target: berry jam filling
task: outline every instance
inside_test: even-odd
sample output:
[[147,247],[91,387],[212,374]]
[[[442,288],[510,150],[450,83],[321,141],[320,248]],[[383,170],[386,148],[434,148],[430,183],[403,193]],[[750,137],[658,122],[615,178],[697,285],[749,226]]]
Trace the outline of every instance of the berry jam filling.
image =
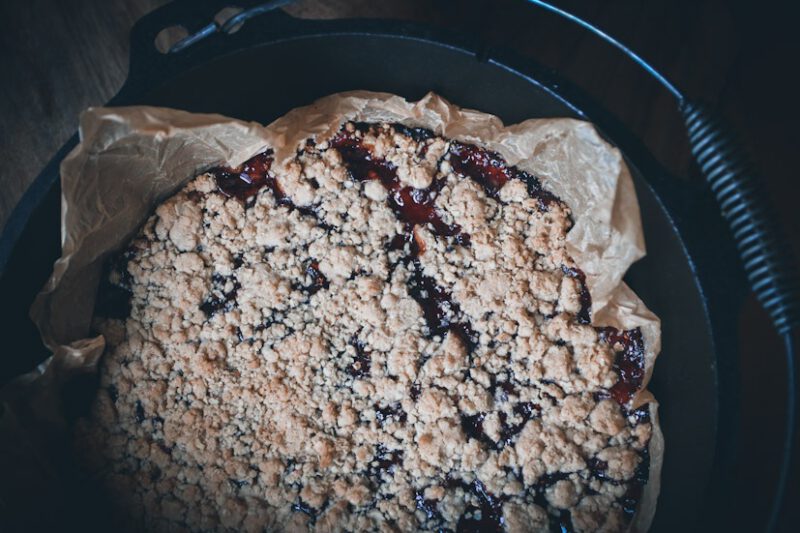
[[331,140],[331,146],[338,151],[352,178],[356,181],[378,180],[388,191],[388,204],[400,220],[409,226],[429,224],[435,234],[443,236],[455,237],[461,234],[461,227],[455,224],[449,225],[442,220],[434,205],[436,196],[442,184],[441,180],[436,180],[427,188],[422,189],[402,185],[397,175],[396,166],[390,162],[374,157],[369,147],[353,132],[344,129]]
[[502,382],[494,383],[492,389],[491,387],[492,396],[500,402],[505,402],[509,401],[509,398],[517,394],[517,390],[511,381],[507,380]]
[[587,459],[587,465],[589,469],[590,474],[594,477],[602,481],[610,482],[614,483],[616,481],[607,475],[608,463],[605,461],[600,460],[594,457]]
[[269,187],[279,201],[286,197],[280,189],[275,178],[268,174],[273,161],[271,149],[253,157],[238,167],[234,168],[226,167],[218,167],[208,171],[215,177],[219,191],[229,197],[233,197],[245,202],[256,195],[265,186]]
[[649,404],[645,404],[629,413],[629,416],[635,417],[636,425],[643,423],[647,423],[650,422],[650,408]]
[[632,519],[642,495],[643,489],[649,478],[649,468],[650,464],[649,449],[645,448],[640,456],[642,457],[637,467],[633,478],[629,484],[628,488],[620,501],[624,512],[628,519]]
[[421,143],[434,137],[435,135],[432,131],[426,128],[418,127],[409,127],[398,123],[394,123],[390,125],[397,133],[413,139],[416,143]]
[[[569,478],[570,474],[563,472],[557,472],[541,476],[536,484],[530,489],[533,494],[533,502],[544,509],[548,509],[549,507],[545,494],[546,489],[559,481]],[[574,531],[569,511],[563,510],[556,510],[550,509],[548,517],[549,521],[549,531],[564,533]]]
[[323,289],[327,289],[329,286],[329,281],[319,269],[319,265],[318,261],[311,259],[306,264],[305,272],[306,278],[311,282],[307,285],[294,285],[293,287],[298,290],[304,292],[310,296]]
[[508,424],[508,415],[502,411],[499,415],[501,424],[500,439],[498,446],[501,448],[507,445],[510,445],[514,437],[523,430],[528,421],[539,416],[541,412],[541,407],[531,402],[523,402],[516,404],[513,408],[513,412],[521,421],[517,423]]
[[640,328],[629,330],[621,330],[611,327],[597,328],[601,340],[610,344],[616,351],[614,366],[620,377],[619,381],[609,390],[609,394],[621,405],[626,405],[637,391],[641,388],[645,372],[644,357],[644,345]]
[[512,409],[515,418],[520,420],[515,423],[509,421],[509,415],[505,412],[499,412],[498,416],[500,423],[500,437],[496,443],[484,432],[483,425],[487,413],[478,413],[474,415],[461,415],[461,426],[467,438],[477,440],[491,449],[500,450],[512,444],[514,437],[522,431],[529,420],[540,417],[541,407],[531,402],[521,402],[514,405]]
[[412,384],[409,390],[409,395],[412,400],[416,402],[418,399],[421,393],[421,387],[419,383],[416,383]]
[[390,450],[383,444],[376,445],[376,452],[373,460],[369,468],[369,476],[378,480],[385,476],[392,476],[397,466],[403,463],[403,450]]
[[506,184],[508,180],[516,177],[513,169],[509,168],[498,154],[485,150],[473,145],[469,145],[453,142],[450,148],[449,162],[456,172],[475,181],[481,185],[489,197],[497,199],[501,188]]
[[472,350],[476,343],[476,336],[469,323],[457,321],[462,313],[459,306],[447,291],[437,285],[434,279],[422,273],[422,266],[418,259],[412,260],[413,272],[408,284],[409,294],[421,307],[431,337],[439,336],[443,337],[447,331],[451,331],[461,339],[468,351]]
[[371,357],[369,352],[367,351],[363,342],[355,338],[350,340],[349,344],[354,347],[356,354],[353,363],[347,367],[347,372],[356,379],[361,379],[369,376],[370,372]]
[[478,500],[478,505],[469,505],[459,520],[456,529],[457,533],[467,533],[500,532],[504,531],[504,519],[502,513],[503,500],[491,494],[479,480],[475,480],[469,487]]
[[134,414],[137,423],[143,423],[146,417],[143,405],[139,399],[135,403],[135,410]]
[[547,210],[551,204],[560,201],[553,194],[543,189],[539,180],[533,176],[512,166],[508,166],[499,154],[473,145],[452,142],[449,151],[449,162],[456,172],[479,183],[489,197],[497,199],[501,188],[511,179],[519,179],[525,183],[530,197],[538,200],[540,210]]
[[578,322],[582,324],[589,324],[591,321],[591,298],[586,281],[586,276],[584,272],[578,268],[562,266],[562,271],[569,277],[577,279],[581,287],[579,294],[580,309],[577,315]]
[[494,443],[483,431],[483,422],[485,418],[485,413],[478,413],[474,415],[461,415],[461,425],[464,432],[468,439],[474,439],[488,444],[493,447]]
[[376,420],[383,426],[388,423],[395,421],[402,423],[406,421],[407,415],[399,402],[395,402],[395,403],[384,406],[375,405],[376,416]]
[[107,391],[112,402],[116,403],[119,398],[119,393],[118,388],[115,384],[111,384],[107,386]]
[[252,205],[251,201],[262,188],[266,187],[271,190],[277,204],[286,206],[291,210],[296,210],[303,215],[309,216],[318,220],[318,225],[326,229],[332,229],[329,225],[319,221],[319,216],[313,207],[297,206],[284,192],[274,176],[269,173],[273,161],[272,150],[268,150],[254,156],[236,168],[224,167],[217,167],[207,171],[215,177],[219,191],[226,196],[236,198],[241,201],[247,206]]
[[[241,286],[236,278],[232,276],[223,276],[216,273],[212,275],[212,288],[211,292],[200,306],[200,308],[209,318],[221,311],[228,312],[232,310],[236,304],[236,296]],[[232,287],[230,290],[225,290],[230,280]]]
[[[127,266],[134,253],[134,249],[130,248],[121,253],[113,255],[106,263],[97,291],[96,296],[94,313],[98,316],[122,320],[129,317],[133,306],[131,306],[133,278],[128,270]],[[115,282],[111,281],[111,273],[116,273],[119,279]]]
[[236,490],[241,488],[248,484],[249,483],[245,480],[238,480],[233,478],[229,478],[228,481],[232,488]]
[[442,522],[443,518],[438,509],[437,500],[425,499],[421,491],[416,491],[415,496],[416,508],[424,513],[428,521]]
[[309,518],[309,522],[311,525],[315,524],[318,514],[317,510],[306,503],[300,498],[297,503],[292,504],[292,511],[296,512],[300,512],[307,515]]

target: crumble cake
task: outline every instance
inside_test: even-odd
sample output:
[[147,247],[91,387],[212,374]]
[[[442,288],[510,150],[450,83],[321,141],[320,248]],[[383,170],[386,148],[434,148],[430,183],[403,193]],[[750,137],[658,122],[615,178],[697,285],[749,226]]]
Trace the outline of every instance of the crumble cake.
[[398,124],[347,123],[332,139],[307,140],[286,172],[274,175],[268,150],[236,168],[217,168],[197,177],[157,208],[128,248],[112,261],[98,293],[94,324],[109,343],[100,368],[100,388],[90,417],[79,423],[75,444],[92,475],[103,485],[128,528],[153,530],[340,531],[624,531],[629,525],[648,477],[651,424],[648,405],[634,407],[632,399],[645,377],[642,333],[591,326],[591,299],[583,274],[567,253],[564,239],[571,226],[570,208],[542,187],[536,177],[508,165],[494,152]]

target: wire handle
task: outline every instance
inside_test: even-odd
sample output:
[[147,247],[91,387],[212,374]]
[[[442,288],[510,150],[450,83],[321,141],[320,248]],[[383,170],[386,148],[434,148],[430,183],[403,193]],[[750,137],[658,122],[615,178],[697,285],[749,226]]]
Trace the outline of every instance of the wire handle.
[[781,335],[785,335],[800,323],[800,279],[791,246],[780,225],[763,183],[755,171],[746,150],[737,140],[723,119],[712,113],[706,105],[684,100],[680,107],[686,126],[693,155],[718,202],[722,213],[733,233],[749,283],[759,301],[768,313],[776,329]]
[[211,22],[196,32],[186,37],[175,43],[169,48],[168,53],[177,53],[210,36],[217,32],[230,33],[236,28],[243,24],[248,20],[259,15],[269,12],[294,2],[296,0],[271,0],[240,11],[221,24],[216,21]]

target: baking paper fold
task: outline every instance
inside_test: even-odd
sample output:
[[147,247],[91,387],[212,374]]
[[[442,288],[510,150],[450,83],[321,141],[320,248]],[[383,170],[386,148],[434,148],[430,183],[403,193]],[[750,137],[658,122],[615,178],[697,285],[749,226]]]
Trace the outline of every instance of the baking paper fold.
[[[32,373],[22,376],[0,392],[5,409],[0,416],[0,425],[25,413],[27,428],[48,425],[66,437],[67,428],[58,408],[56,389],[79,373],[94,372],[103,349],[103,338],[90,339],[90,327],[96,291],[105,259],[125,246],[158,205],[196,175],[212,167],[222,165],[235,166],[268,147],[275,151],[274,169],[277,176],[307,138],[322,140],[333,136],[345,121],[387,122],[427,128],[445,137],[479,145],[499,153],[507,162],[538,177],[544,188],[559,196],[571,209],[574,225],[567,237],[568,251],[585,275],[592,298],[592,325],[624,329],[641,328],[645,344],[645,387],[660,349],[660,321],[621,280],[630,265],[645,254],[640,214],[631,175],[620,152],[601,138],[591,123],[570,119],[533,119],[507,127],[494,115],[459,108],[431,92],[417,103],[390,94],[359,91],[327,96],[306,107],[294,109],[267,127],[212,114],[196,114],[155,107],[91,108],[81,115],[79,144],[62,163],[62,251],[51,276],[32,306],[31,315],[53,356]],[[650,447],[650,480],[631,528],[646,531],[654,513],[664,444],[657,423],[656,402],[644,388],[634,398],[635,406],[650,401],[654,431]]]

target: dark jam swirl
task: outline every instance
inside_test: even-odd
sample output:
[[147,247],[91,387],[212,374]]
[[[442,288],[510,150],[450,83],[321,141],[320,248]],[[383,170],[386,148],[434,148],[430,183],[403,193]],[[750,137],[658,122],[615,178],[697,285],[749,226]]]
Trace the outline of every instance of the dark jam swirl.
[[601,340],[611,345],[615,351],[614,367],[618,374],[620,379],[608,392],[620,405],[627,405],[633,397],[642,387],[645,371],[644,345],[641,330],[637,328],[630,330],[621,330],[611,327],[597,328]]
[[457,225],[450,225],[444,222],[434,205],[436,196],[443,184],[442,180],[435,180],[428,188],[416,188],[402,185],[397,175],[396,166],[390,162],[374,157],[370,148],[353,132],[344,129],[337,134],[331,142],[331,146],[338,151],[352,178],[356,181],[378,180],[388,191],[388,204],[400,220],[408,226],[429,224],[435,234],[443,236],[457,236],[461,234],[461,228]]
[[281,189],[276,179],[269,172],[273,161],[271,149],[250,158],[237,168],[226,167],[216,167],[209,171],[215,178],[219,191],[225,195],[246,202],[252,198],[264,187],[271,189],[277,201],[282,202],[289,201]]
[[569,277],[577,279],[580,286],[579,297],[580,309],[577,314],[577,321],[582,324],[591,324],[591,297],[586,280],[586,276],[584,272],[578,268],[562,266],[562,271]]
[[542,188],[541,183],[536,177],[507,164],[499,154],[476,146],[452,141],[449,151],[449,162],[456,172],[479,183],[490,198],[498,199],[500,190],[510,179],[519,179],[525,183],[530,197],[538,200],[540,209],[545,210],[551,205],[559,201],[556,196]]
[[[463,319],[459,306],[447,291],[436,284],[434,279],[423,274],[422,267],[417,258],[424,250],[414,234],[414,225],[427,225],[434,234],[453,238],[454,244],[469,246],[469,238],[458,225],[445,223],[435,206],[435,200],[444,180],[435,180],[428,188],[416,188],[402,185],[397,175],[397,170],[394,164],[374,156],[371,149],[356,132],[363,131],[369,125],[359,125],[353,130],[343,129],[331,140],[331,147],[338,151],[353,180],[357,181],[378,180],[388,192],[387,204],[404,224],[404,233],[395,237],[388,245],[389,250],[403,250],[408,243],[408,254],[404,261],[413,270],[408,285],[410,295],[421,305],[430,336],[443,336],[449,331],[459,336],[469,351],[475,345],[475,335],[469,323]],[[415,135],[422,140],[432,137],[420,129],[415,129]]]
[[321,221],[314,207],[296,205],[284,191],[275,177],[270,171],[273,161],[273,150],[267,150],[254,156],[237,167],[215,167],[208,171],[215,179],[219,191],[226,196],[240,200],[247,206],[252,205],[255,197],[261,189],[268,188],[272,193],[277,204],[299,212],[303,215],[316,219],[318,225],[326,229],[331,229],[328,225]]

